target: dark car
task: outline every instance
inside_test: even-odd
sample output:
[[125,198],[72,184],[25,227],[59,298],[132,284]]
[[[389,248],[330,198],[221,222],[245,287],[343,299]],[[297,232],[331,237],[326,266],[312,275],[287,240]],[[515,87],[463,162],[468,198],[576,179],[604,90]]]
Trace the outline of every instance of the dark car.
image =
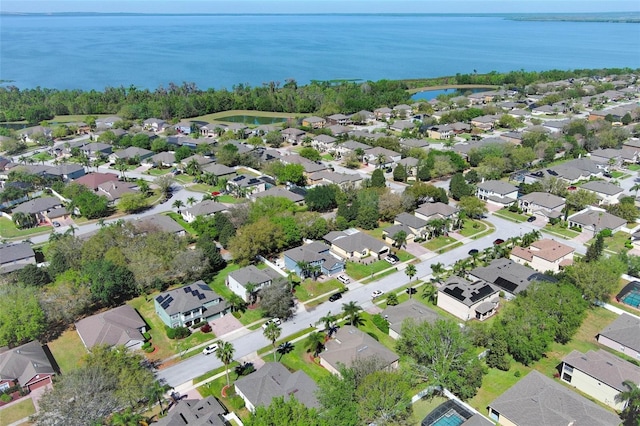
[[468,254],[471,256],[475,255],[479,253],[479,250],[477,249],[473,249],[469,250]]
[[499,245],[504,243],[504,240],[499,238],[495,240],[494,240],[493,244],[495,245]]
[[342,298],[342,293],[335,293],[331,295],[328,300],[332,302],[336,301]]
[[410,287],[406,289],[406,293],[412,295],[417,293],[417,289],[413,288],[414,287]]
[[534,222],[536,219],[536,217],[534,216],[530,216],[527,220],[527,222]]

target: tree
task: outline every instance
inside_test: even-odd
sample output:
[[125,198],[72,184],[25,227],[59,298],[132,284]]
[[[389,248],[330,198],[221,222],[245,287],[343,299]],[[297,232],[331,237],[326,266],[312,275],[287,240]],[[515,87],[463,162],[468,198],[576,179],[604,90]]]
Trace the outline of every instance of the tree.
[[121,197],[118,203],[118,207],[122,210],[127,213],[134,213],[139,212],[145,210],[149,207],[149,203],[144,193],[124,193]]
[[417,273],[417,270],[414,264],[408,264],[405,269],[405,273],[409,278],[410,280],[410,282]]
[[281,360],[283,356],[293,351],[295,347],[294,346],[291,342],[287,341],[280,344],[277,349],[277,353],[280,355],[280,360]]
[[15,212],[12,216],[12,220],[18,229],[24,229],[31,228],[37,225],[37,220],[35,216],[28,213],[22,212]]
[[311,212],[312,211],[325,212],[333,209],[337,207],[336,194],[340,189],[335,185],[320,185],[308,190],[305,196],[305,203]]
[[[452,198],[458,201],[463,197],[472,196],[474,191],[473,189],[473,185],[467,184],[465,177],[460,173],[456,173],[451,179],[449,186],[449,190]],[[468,175],[472,172],[470,171],[467,175]]]
[[593,262],[598,260],[601,256],[604,249],[604,237],[599,233],[596,237],[594,242],[587,248],[586,254],[584,260],[586,262]]
[[408,395],[411,387],[409,382],[401,373],[388,371],[375,371],[365,377],[363,382],[358,387],[356,391],[358,417],[363,424],[388,425],[393,425],[404,424],[408,419],[412,412],[412,406],[410,397]]
[[417,322],[410,319],[403,323],[401,335],[397,343],[398,354],[408,356],[411,369],[419,380],[430,384],[443,386],[464,399],[472,397],[480,386],[484,372],[481,364],[475,355],[469,336],[465,334],[454,321],[438,320],[434,323],[425,322]]
[[160,411],[161,415],[164,411],[163,404],[164,399],[164,395],[171,387],[156,380],[146,391],[146,395],[148,398],[150,403],[154,404],[157,402],[160,407]]
[[51,279],[49,275],[46,267],[38,267],[32,264],[28,264],[17,272],[18,281],[24,284],[37,287],[41,287],[51,282]]
[[322,419],[315,408],[309,408],[293,397],[288,398],[282,397],[275,397],[267,407],[262,405],[258,406],[248,419],[244,420],[244,424],[248,426],[270,426],[274,425],[289,426],[329,426]]
[[593,192],[582,189],[579,189],[575,191],[568,191],[565,197],[566,204],[574,210],[578,211],[583,209],[588,205],[595,205],[598,201],[597,196]]
[[394,170],[393,171],[393,177],[394,181],[401,182],[405,182],[407,178],[407,173],[406,168],[404,165],[398,164]]
[[189,197],[188,197],[186,201],[189,206],[191,206],[197,202],[195,198],[196,197],[191,196]]
[[353,301],[342,304],[342,309],[345,315],[349,317],[349,322],[352,326],[356,325],[359,313],[363,309]]
[[172,207],[176,208],[178,211],[179,212],[181,207],[184,207],[184,203],[180,200],[178,199],[173,202]]
[[46,320],[45,315],[38,301],[35,289],[16,284],[5,284],[0,287],[0,346],[17,346],[32,340],[39,338],[46,328]]
[[488,211],[485,203],[481,200],[473,196],[469,196],[465,197],[462,197],[459,202],[458,207],[467,217],[472,218],[477,218],[482,216]]
[[287,283],[277,282],[261,289],[259,293],[260,299],[260,306],[266,316],[271,317],[280,318],[284,320],[290,318],[293,314],[294,300],[291,292],[289,291]]
[[386,187],[386,181],[383,170],[379,168],[378,168],[373,171],[370,182],[371,187],[378,188],[382,188]]
[[305,341],[305,347],[308,351],[312,352],[314,357],[317,357],[324,347],[325,339],[324,334],[316,332],[311,332],[307,337]]
[[263,333],[266,338],[271,341],[273,348],[274,362],[277,362],[276,355],[276,348],[275,341],[280,337],[282,330],[274,321],[270,321],[264,329]]
[[173,186],[174,180],[172,176],[166,175],[157,177],[153,182],[158,188],[165,198],[166,199],[171,192],[172,184]]
[[626,402],[626,406],[621,415],[624,426],[640,426],[640,387],[631,380],[625,380],[622,385],[628,389],[621,392],[615,396],[615,401],[619,403]]
[[[624,219],[628,222],[634,223],[638,217],[640,213],[637,207],[635,206],[633,197],[623,197],[619,203],[609,205],[605,207],[606,211],[609,213]],[[625,202],[625,199],[631,199],[631,202]]]
[[389,306],[394,306],[398,305],[399,302],[398,301],[397,295],[394,293],[389,293],[387,296],[386,301],[386,305]]
[[394,246],[398,248],[402,248],[406,243],[407,236],[406,232],[401,230],[396,233],[392,236],[394,242]]
[[299,155],[302,157],[306,158],[311,161],[320,161],[322,157],[321,156],[319,152],[315,149],[310,147],[305,147],[301,149],[300,148]]
[[215,353],[217,358],[225,365],[225,372],[226,376],[227,386],[228,388],[230,385],[229,370],[229,365],[233,360],[233,356],[235,351],[234,347],[231,343],[220,340],[217,344],[217,349]]
[[247,305],[247,303],[238,295],[234,293],[227,299],[228,306],[229,305],[232,312],[242,312],[246,311]]
[[585,299],[593,304],[599,301],[607,301],[611,294],[615,289],[619,280],[620,275],[626,271],[625,265],[618,259],[614,257],[590,262],[581,262],[570,266],[565,269],[565,273],[567,277],[582,293]]
[[91,283],[91,292],[94,300],[101,302],[104,306],[116,305],[123,300],[127,300],[137,294],[137,289],[134,275],[130,270],[123,266],[118,265],[106,260],[97,260],[85,264],[83,268],[83,273],[88,281]]

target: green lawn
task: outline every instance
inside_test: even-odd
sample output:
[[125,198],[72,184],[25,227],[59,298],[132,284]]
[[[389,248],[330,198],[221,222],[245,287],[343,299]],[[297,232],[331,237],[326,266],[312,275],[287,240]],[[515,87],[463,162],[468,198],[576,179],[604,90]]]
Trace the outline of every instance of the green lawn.
[[611,174],[612,178],[617,179],[623,179],[629,177],[630,175],[620,171],[612,171]]
[[[322,378],[330,375],[331,373],[326,370],[310,358],[312,354],[307,352],[304,344],[305,340],[302,340],[294,343],[294,350],[291,352],[282,356],[283,357],[278,356],[280,362],[286,366],[291,372],[301,370],[308,374],[316,382]],[[266,362],[273,362],[273,355],[271,354],[263,357]]]
[[[626,249],[624,243],[630,240],[629,234],[622,232],[618,232],[609,237],[603,238],[605,250],[608,250],[617,254]],[[590,246],[596,240],[593,239],[586,243]]]
[[54,158],[51,154],[50,156],[47,152],[41,152],[37,154],[36,154],[31,157],[32,158],[38,162],[41,162],[51,160]]
[[87,353],[86,349],[79,336],[75,330],[71,329],[66,331],[56,339],[48,343],[48,346],[51,351],[63,374],[76,369],[80,364],[82,359]]
[[331,279],[324,281],[315,281],[311,279],[306,279],[299,285],[295,287],[295,296],[299,301],[304,302],[317,296],[340,289],[343,285],[336,279]]
[[[225,281],[228,274],[240,268],[240,266],[234,263],[228,263],[226,267],[223,270],[219,271],[215,278],[209,284],[212,289],[218,294],[227,300],[234,293],[226,286]],[[243,325],[247,325],[263,318],[263,314],[262,310],[258,308],[259,309],[248,309],[240,315],[239,320]]]
[[190,224],[184,220],[180,214],[173,212],[168,212],[166,214],[183,227],[189,234],[193,235],[197,235],[197,234]]
[[[432,251],[436,251],[440,253],[451,250],[457,247],[462,245],[462,243],[452,237],[447,237],[441,236],[427,242],[423,244],[423,248],[424,247]],[[446,249],[443,248],[447,245]]]
[[0,426],[5,426],[24,418],[29,416],[35,414],[35,408],[31,398],[25,398],[24,400],[9,407],[0,410]]
[[548,224],[541,230],[554,234],[556,234],[567,239],[571,239],[577,237],[580,233],[571,229],[563,227],[559,224],[554,225]]
[[170,172],[171,169],[169,168],[162,169],[156,168],[152,168],[148,170],[147,173],[148,174],[152,176],[161,176],[166,174]]
[[493,213],[493,214],[500,217],[516,222],[524,222],[527,220],[528,216],[513,212],[512,212],[507,209],[502,209],[500,210]]
[[381,279],[386,276],[394,273],[397,272],[397,268],[393,268],[377,274],[372,278],[368,278],[363,280],[363,284],[367,284]]
[[244,110],[230,110],[216,113],[209,114],[201,116],[189,118],[186,120],[195,121],[204,121],[208,122],[213,121],[224,121],[223,119],[226,117],[238,115],[245,115],[262,117],[275,118],[296,118],[301,117],[301,115],[292,113],[285,113],[264,111]]
[[236,374],[233,372],[234,367],[230,366],[229,376],[231,385],[226,391],[226,398],[222,393],[222,389],[227,385],[226,376],[222,376],[198,388],[198,390],[204,399],[208,396],[213,396],[225,405],[229,411],[233,411],[241,417],[245,417],[248,416],[248,411],[244,407],[244,400],[235,394],[235,390],[233,383],[237,378]]
[[388,227],[394,224],[390,222],[386,222],[382,221],[383,222],[379,222],[378,227],[371,230],[365,230],[364,232],[374,237],[374,238],[382,240],[383,230]]
[[627,169],[631,171],[639,171],[640,169],[640,165],[638,164],[630,164],[626,166]]
[[11,238],[26,237],[48,232],[52,230],[52,226],[40,226],[32,228],[20,230],[16,228],[15,224],[9,219],[4,217],[0,217],[0,238]]
[[489,228],[487,224],[479,220],[471,219],[468,218],[463,220],[463,227],[458,232],[465,237],[471,238],[472,237],[485,232]]
[[392,267],[389,263],[383,260],[378,260],[368,265],[347,261],[346,266],[346,272],[352,279],[356,280],[360,280],[371,275],[379,272],[385,269]]
[[413,404],[413,412],[410,418],[410,424],[414,425],[419,426],[424,418],[432,411],[438,406],[448,400],[447,398],[439,396],[432,396],[428,397],[425,397]]

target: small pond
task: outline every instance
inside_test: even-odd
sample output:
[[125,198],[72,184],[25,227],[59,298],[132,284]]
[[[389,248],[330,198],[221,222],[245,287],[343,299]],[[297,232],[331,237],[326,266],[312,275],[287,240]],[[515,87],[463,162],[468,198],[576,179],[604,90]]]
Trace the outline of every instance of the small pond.
[[288,118],[272,117],[257,116],[249,115],[233,115],[219,118],[218,120],[224,122],[242,123],[249,125],[264,125],[282,123],[288,121]]

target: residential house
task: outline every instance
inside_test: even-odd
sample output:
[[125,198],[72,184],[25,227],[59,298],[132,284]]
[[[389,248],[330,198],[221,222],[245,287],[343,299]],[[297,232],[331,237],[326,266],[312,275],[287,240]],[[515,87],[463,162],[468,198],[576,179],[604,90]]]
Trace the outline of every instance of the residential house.
[[181,147],[187,147],[194,150],[201,146],[208,147],[214,143],[211,139],[206,137],[198,138],[194,138],[186,136],[169,136],[166,140],[169,145]]
[[168,124],[165,120],[154,118],[150,118],[143,121],[143,129],[149,131],[158,132],[163,132],[168,125]]
[[171,233],[180,236],[185,236],[186,232],[182,226],[181,226],[170,217],[162,214],[155,214],[132,220],[132,222],[139,233],[143,233],[151,231]]
[[352,124],[352,122],[350,116],[338,113],[339,114],[334,114],[327,117],[327,123],[330,125],[334,125],[347,126],[351,124]]
[[60,164],[56,166],[49,167],[45,174],[55,177],[59,178],[66,182],[79,178],[85,175],[86,173],[85,169],[82,165],[69,163],[70,164]]
[[327,127],[330,131],[332,135],[337,137],[340,136],[345,135],[350,133],[352,129],[350,127],[343,125],[337,124],[335,124],[328,127]]
[[211,123],[200,127],[200,134],[207,138],[213,138],[219,136],[227,131],[227,127],[225,124],[217,123]]
[[21,269],[30,264],[35,266],[36,262],[35,254],[29,243],[22,242],[20,243],[16,243],[0,244],[0,274],[11,272]]
[[225,300],[211,289],[204,281],[200,280],[191,284],[166,292],[162,293],[154,299],[155,312],[160,317],[164,324],[172,328],[183,327],[189,327],[204,321],[211,321],[225,315],[229,309]]
[[97,142],[93,142],[82,146],[79,149],[84,155],[91,159],[103,157],[108,157],[113,151],[113,146],[109,144]]
[[575,249],[552,239],[545,238],[534,242],[528,247],[523,247],[515,246],[511,251],[509,258],[513,261],[522,265],[527,265],[539,272],[549,272],[558,273],[561,268],[574,264],[573,263]]
[[609,182],[601,181],[590,181],[580,186],[580,188],[593,193],[597,196],[599,205],[610,205],[619,203],[619,199],[623,194],[623,189],[619,186]]
[[100,195],[104,196],[108,199],[110,203],[116,204],[124,194],[131,193],[137,193],[137,184],[130,182],[121,182],[117,180],[111,180],[99,184],[96,192]]
[[640,318],[626,313],[623,313],[597,335],[596,338],[599,343],[614,350],[625,354],[633,359],[640,360]]
[[401,154],[391,150],[381,147],[375,147],[366,149],[364,155],[364,160],[368,163],[374,165],[379,168],[384,168],[391,167],[402,158]]
[[223,164],[215,163],[210,163],[201,167],[201,171],[205,173],[209,173],[217,177],[222,177],[229,178],[236,174],[236,169],[227,166]]
[[275,397],[283,397],[287,400],[292,397],[309,408],[319,408],[319,403],[316,397],[318,386],[306,373],[301,370],[292,373],[282,364],[278,362],[268,362],[256,371],[235,381],[234,385],[236,394],[244,400],[246,408],[251,412],[255,412],[256,407],[261,406],[267,407]]
[[305,175],[308,176],[313,173],[314,173],[329,169],[324,163],[311,161],[299,155],[295,154],[285,155],[286,156],[281,157],[281,161],[285,164],[298,164],[303,166]]
[[97,191],[99,186],[104,183],[111,182],[118,182],[118,176],[114,173],[89,173],[73,181],[75,183],[86,186],[88,188],[93,191]]
[[127,161],[134,161],[141,162],[154,155],[154,152],[146,149],[131,146],[125,149],[117,151],[113,153],[108,157],[111,162],[116,162],[119,158]]
[[316,149],[321,152],[325,152],[334,147],[334,144],[336,144],[337,139],[331,136],[323,134],[313,136],[311,143],[312,147]]
[[405,212],[403,212],[396,216],[394,220],[394,224],[388,227],[383,230],[383,239],[390,244],[395,244],[394,236],[399,232],[404,232],[406,236],[406,242],[411,242],[416,238],[424,238],[424,236],[427,231],[427,221],[423,219]]
[[604,350],[600,349],[596,351],[591,350],[585,353],[574,350],[562,360],[560,371],[560,379],[589,396],[619,411],[626,409],[627,402],[617,402],[615,398],[621,392],[629,391],[623,383],[626,379],[640,385],[640,367],[622,359]]
[[195,161],[200,167],[213,163],[215,159],[208,156],[204,156],[200,154],[195,154],[193,155],[188,157],[181,160],[180,164],[184,167],[188,166],[191,163]]
[[448,124],[443,125],[436,125],[432,126],[427,129],[427,133],[428,137],[432,139],[445,140],[449,138],[455,136],[454,127]]
[[547,177],[553,177],[565,180],[569,184],[575,183],[581,180],[588,180],[592,178],[602,178],[603,174],[607,167],[603,165],[599,165],[587,158],[574,159],[536,172],[533,172],[525,176],[525,183],[531,183],[542,180]]
[[590,206],[568,217],[568,221],[569,227],[576,227],[594,235],[605,229],[609,229],[614,233],[619,231],[626,225],[627,221],[621,218],[611,214],[600,208]]
[[495,286],[483,280],[477,280],[472,282],[460,277],[453,275],[438,290],[437,306],[457,317],[464,321],[475,319],[482,321],[490,317],[497,311],[499,304],[499,289]]
[[35,340],[26,344],[10,349],[5,347],[0,349],[0,392],[8,389],[13,386],[18,385],[29,392],[47,385],[51,385],[53,376],[58,373],[54,367],[56,365],[54,360],[47,355],[50,351],[46,352],[40,342]]
[[342,231],[333,231],[324,236],[324,239],[331,244],[331,250],[343,258],[347,260],[359,261],[370,256],[374,259],[381,259],[390,252],[390,247],[383,242],[365,233],[352,228]]
[[161,152],[148,158],[147,162],[152,164],[157,167],[173,167],[176,163],[175,153],[171,152]]
[[476,194],[478,198],[492,204],[502,207],[508,206],[517,200],[518,194],[518,188],[515,186],[506,182],[497,180],[489,180],[478,184]]
[[417,139],[409,138],[407,139],[403,139],[399,142],[401,146],[408,148],[413,148],[428,149],[429,145],[428,141],[424,139]]
[[638,162],[639,156],[639,149],[625,148],[624,145],[622,149],[616,149],[610,148],[594,150],[590,154],[590,159],[595,162],[618,167],[624,164],[633,164]]
[[361,110],[351,115],[351,119],[354,124],[369,124],[375,122],[376,117],[374,113],[370,111],[366,110]]
[[198,216],[211,216],[216,213],[228,211],[228,207],[222,203],[216,202],[212,200],[204,200],[199,203],[195,204],[190,208],[181,210],[181,214],[184,220],[189,223],[194,222]]
[[339,155],[344,156],[349,155],[356,152],[356,150],[360,149],[363,151],[371,148],[372,147],[363,143],[352,140],[348,140],[340,144],[336,147],[331,149],[336,151]]
[[40,198],[36,198],[20,204],[14,207],[11,214],[13,215],[19,212],[35,216],[38,223],[47,223],[51,224],[51,221],[56,218],[69,216],[69,212],[64,208],[61,200],[55,197],[44,197]]
[[617,426],[622,422],[618,416],[533,369],[532,371],[488,405],[488,411],[490,419],[501,425],[520,426],[557,426],[562,425]]
[[109,116],[107,117],[101,117],[96,119],[95,122],[96,128],[101,129],[105,129],[105,128],[109,129],[113,127],[117,122],[119,122],[123,121],[123,119],[117,116]]
[[387,107],[384,107],[376,109],[372,112],[377,120],[388,120],[392,117],[393,113],[392,109]]
[[287,199],[291,201],[296,204],[300,205],[304,204],[305,197],[300,192],[304,191],[293,188],[290,190],[280,187],[273,187],[263,192],[256,193],[251,196],[251,199],[255,201],[255,200],[266,197],[282,197]]
[[410,157],[405,157],[397,162],[397,166],[401,166],[405,168],[406,173],[408,181],[413,180],[415,181],[418,169],[418,165],[420,161],[416,158]]
[[327,122],[324,118],[315,116],[311,116],[309,117],[303,118],[302,122],[302,126],[309,127],[313,129],[319,129],[323,128],[326,124]]
[[134,308],[126,304],[119,307],[94,315],[85,318],[75,323],[75,327],[85,347],[89,350],[95,346],[100,345],[116,346],[123,345],[128,349],[140,349],[145,340],[143,334],[148,330],[145,322]]
[[483,280],[496,286],[503,290],[507,299],[511,299],[521,292],[527,289],[530,284],[536,281],[556,281],[551,277],[547,276],[528,267],[517,263],[509,259],[504,258],[500,258],[492,261],[488,266],[478,267],[469,272],[469,278],[472,280]]
[[503,133],[498,136],[506,141],[516,145],[521,145],[523,136],[523,132],[515,132],[511,131],[513,132],[507,132]]
[[249,265],[229,273],[225,281],[226,286],[245,301],[249,303],[250,295],[246,288],[249,283],[255,285],[253,291],[254,293],[265,287],[270,285],[283,277],[280,274],[271,268],[266,268],[262,270],[253,265]]
[[405,320],[410,319],[418,323],[425,322],[434,323],[436,320],[441,319],[440,315],[415,299],[410,299],[395,306],[388,306],[380,313],[389,324],[389,336],[396,340],[400,337]]
[[565,202],[564,198],[545,192],[532,192],[521,196],[518,200],[518,206],[525,214],[542,216],[550,218],[559,218],[562,214],[562,212],[565,207]]
[[397,369],[399,359],[398,355],[374,339],[366,333],[350,325],[346,325],[339,328],[333,339],[329,340],[325,343],[325,350],[319,354],[320,360],[320,365],[333,374],[340,375],[339,370],[342,366],[350,368],[356,360],[374,357],[378,359],[384,369],[393,370]]
[[480,129],[485,130],[491,130],[495,125],[499,121],[500,117],[499,115],[485,115],[481,116],[471,119],[471,125]]
[[435,219],[439,219],[448,220],[452,222],[457,219],[459,211],[456,207],[445,204],[441,202],[437,202],[433,203],[424,203],[419,206],[419,208],[414,211],[414,215],[418,218],[420,218],[428,222]]
[[51,140],[52,138],[53,129],[49,127],[39,126],[35,126],[33,127],[25,128],[19,131],[18,134],[21,140],[28,143],[36,143],[41,136],[46,140]]
[[187,135],[191,134],[192,130],[192,127],[195,123],[188,121],[181,121],[173,126],[173,127],[178,133],[182,134]]
[[284,141],[285,142],[293,144],[300,144],[306,135],[306,132],[302,130],[294,128],[287,128],[280,132]]
[[402,119],[410,117],[413,111],[413,108],[409,105],[404,104],[400,104],[393,107],[393,114],[394,116]]
[[219,426],[228,426],[232,424],[226,420],[227,409],[213,396],[209,396],[203,399],[182,399],[177,401],[169,410],[165,417],[160,418],[152,424],[155,426]]
[[227,189],[230,193],[234,193],[239,197],[243,196],[248,197],[255,193],[265,191],[266,189],[266,182],[262,179],[245,174],[241,174],[227,181]]
[[331,246],[319,241],[314,242],[290,249],[284,252],[284,264],[286,269],[295,273],[303,278],[309,272],[302,269],[301,264],[307,264],[312,267],[320,267],[316,272],[320,275],[331,276],[343,272],[345,268],[345,263],[340,257],[330,252]]
[[315,186],[325,184],[335,184],[339,186],[343,189],[348,188],[359,188],[363,180],[361,175],[354,173],[343,173],[333,172],[325,170],[314,173],[308,176],[310,186]]
[[397,120],[390,124],[389,125],[389,129],[392,130],[396,131],[401,132],[405,130],[410,130],[416,127],[416,125],[413,121],[405,120]]

